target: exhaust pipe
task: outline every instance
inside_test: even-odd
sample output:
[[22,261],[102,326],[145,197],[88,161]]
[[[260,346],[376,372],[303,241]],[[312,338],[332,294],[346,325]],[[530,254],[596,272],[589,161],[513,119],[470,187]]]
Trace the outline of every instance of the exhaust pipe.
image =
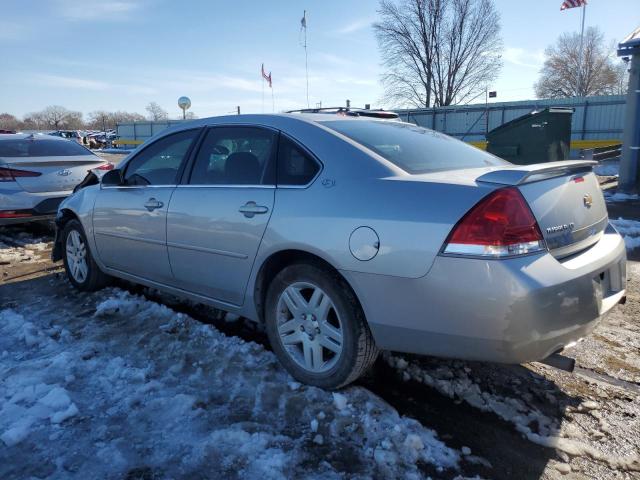
[[555,368],[569,372],[573,372],[575,368],[575,359],[568,357],[562,355],[558,353],[555,353],[538,362]]

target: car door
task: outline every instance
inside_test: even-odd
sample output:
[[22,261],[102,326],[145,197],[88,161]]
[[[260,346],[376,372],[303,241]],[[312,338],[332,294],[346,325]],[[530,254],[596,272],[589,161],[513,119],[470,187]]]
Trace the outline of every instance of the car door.
[[278,133],[266,128],[247,126],[222,126],[209,128],[198,150],[188,179],[176,188],[169,206],[167,225],[167,241],[170,265],[175,278],[176,286],[229,304],[241,306],[255,257],[274,205],[275,177],[275,155]]
[[166,222],[169,203],[188,156],[200,129],[192,129],[169,135],[158,140],[145,148],[124,166],[122,186],[102,186],[97,196],[93,213],[94,232],[98,256],[107,267],[162,283],[171,283],[172,275],[168,260],[166,240]]

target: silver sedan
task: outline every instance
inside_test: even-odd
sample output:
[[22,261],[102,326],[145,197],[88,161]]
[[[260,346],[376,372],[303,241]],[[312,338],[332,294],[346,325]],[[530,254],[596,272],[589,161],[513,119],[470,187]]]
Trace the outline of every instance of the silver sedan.
[[150,286],[265,323],[273,350],[295,379],[325,388],[336,388],[354,381],[374,362],[380,349],[474,360],[518,363],[543,359],[589,333],[603,315],[625,297],[626,255],[623,241],[609,223],[603,196],[589,162],[561,162],[518,167],[442,134],[404,122],[324,114],[287,114],[218,117],[182,124],[160,134],[125,159],[118,169],[105,174],[100,184],[85,187],[59,205],[54,259],[63,259],[71,283],[81,290],[99,289],[113,276]]
[[62,200],[71,194],[73,189],[85,176],[90,169],[98,173],[110,170],[113,166],[77,143],[63,138],[37,134],[0,134],[0,225],[3,225],[53,219]]

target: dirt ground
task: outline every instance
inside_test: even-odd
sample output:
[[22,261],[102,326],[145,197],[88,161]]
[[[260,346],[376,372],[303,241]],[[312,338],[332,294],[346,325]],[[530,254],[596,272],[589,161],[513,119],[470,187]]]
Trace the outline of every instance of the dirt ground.
[[[385,353],[376,366],[359,384],[380,397],[404,415],[434,430],[447,445],[462,452],[466,458],[459,474],[471,477],[514,479],[640,478],[640,263],[631,261],[628,267],[628,297],[625,305],[619,305],[603,320],[594,333],[564,353],[576,359],[577,368],[574,373],[568,373],[539,364],[508,366],[445,360]],[[60,264],[53,264],[49,258],[53,234],[47,225],[34,224],[21,227],[0,227],[0,310],[10,308],[19,310],[21,305],[59,308],[60,321],[63,325],[65,316],[76,318],[87,307],[86,296],[74,291],[66,280]],[[197,319],[212,323],[223,332],[266,345],[264,334],[241,321],[221,321],[222,316],[201,306],[188,305],[150,291],[119,283],[118,288],[137,292]],[[5,374],[0,358],[0,383]],[[428,472],[432,476],[439,477],[439,472]],[[453,476],[440,472],[443,477]]]

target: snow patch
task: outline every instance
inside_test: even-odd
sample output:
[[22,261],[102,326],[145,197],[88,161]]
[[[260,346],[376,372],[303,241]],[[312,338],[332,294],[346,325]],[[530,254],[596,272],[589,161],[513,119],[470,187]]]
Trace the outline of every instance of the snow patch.
[[348,404],[347,403],[347,398],[344,394],[334,392],[332,395],[333,395],[333,400],[335,405],[338,410],[342,411],[346,409]]
[[629,194],[618,192],[611,194],[607,191],[604,193],[606,202],[621,202],[637,200],[640,198],[637,194]]
[[[160,471],[168,478],[205,477],[214,469],[221,477],[278,479],[283,477],[302,478],[420,478],[422,465],[430,463],[437,472],[457,471],[461,455],[439,440],[436,433],[412,419],[400,416],[391,406],[364,388],[353,387],[334,393],[296,383],[279,365],[274,355],[261,346],[235,337],[228,337],[212,327],[146,299],[114,288],[86,296],[81,305],[64,299],[43,308],[37,302],[12,310],[0,310],[0,350],[3,354],[0,375],[0,439],[5,447],[0,449],[0,464],[8,463],[18,470],[40,462],[56,466],[51,477],[102,478],[125,478],[129,470],[142,467]],[[89,317],[82,313],[93,303],[96,312]],[[38,451],[22,447],[22,443],[39,445]]]
[[[594,459],[607,464],[613,468],[624,470],[640,470],[640,456],[618,457],[603,453],[591,446],[575,440],[558,436],[560,425],[554,420],[546,416],[536,408],[519,398],[511,398],[483,391],[479,383],[475,382],[471,374],[471,370],[463,366],[463,362],[451,362],[443,361],[433,368],[426,368],[412,361],[407,364],[405,358],[384,353],[387,363],[405,377],[432,387],[447,397],[464,401],[473,407],[486,412],[492,412],[502,419],[510,423],[531,442],[561,451],[573,456],[586,455]],[[586,401],[582,403],[583,410],[593,410],[599,407],[594,401]],[[464,456],[472,452],[464,446],[462,450]]]
[[610,220],[610,222],[623,237],[624,239],[627,250],[632,250],[640,247],[640,221],[619,218],[616,220]]
[[594,166],[593,170],[596,175],[603,176],[619,176],[619,162],[615,161],[614,162],[608,161],[610,162],[603,162],[595,166]]

